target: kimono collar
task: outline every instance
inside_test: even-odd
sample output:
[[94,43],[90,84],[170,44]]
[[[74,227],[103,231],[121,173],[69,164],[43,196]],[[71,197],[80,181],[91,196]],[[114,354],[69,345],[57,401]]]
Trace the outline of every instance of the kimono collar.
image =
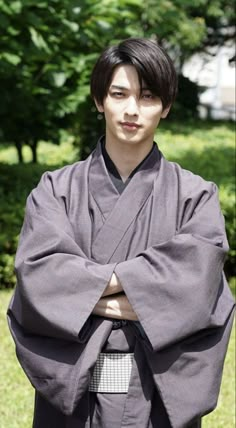
[[139,169],[145,161],[147,158],[155,148],[155,144],[153,144],[153,146],[149,153],[147,155],[130,174],[127,179],[123,181],[114,163],[107,152],[105,145],[105,139],[101,139],[101,145],[102,153],[105,163],[107,169],[109,173],[111,179],[114,185],[120,194],[122,193],[129,183],[131,179]]
[[91,196],[95,201],[99,209],[104,220],[104,224],[98,233],[94,242],[92,251],[94,258],[102,263],[107,263],[133,220],[138,214],[150,195],[153,189],[155,179],[158,174],[161,161],[161,154],[156,145],[139,168],[121,195],[114,185],[108,173],[102,153],[101,142],[100,138],[96,149],[92,154],[92,158],[90,166],[88,179],[89,183],[89,192]]
[[[108,169],[111,171],[111,158],[108,167],[107,164],[107,157],[105,161],[103,154],[102,146],[104,139],[103,135],[99,140],[96,148],[93,152],[89,172],[89,190],[94,195],[96,200],[102,199],[104,205],[104,199],[108,195],[110,199],[113,196],[119,197],[119,193],[110,177]],[[153,148],[143,161],[140,163],[130,175],[131,180],[125,190],[126,193],[132,186],[136,188],[135,195],[137,192],[137,186],[141,185],[141,191],[143,191],[144,187],[152,185],[154,179],[158,172],[162,156],[156,144],[154,142]]]

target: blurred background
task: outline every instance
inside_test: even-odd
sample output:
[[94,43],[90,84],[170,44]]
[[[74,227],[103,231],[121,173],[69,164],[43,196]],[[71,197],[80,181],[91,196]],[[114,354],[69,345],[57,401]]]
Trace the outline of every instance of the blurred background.
[[[32,418],[33,392],[15,360],[13,345],[6,326],[5,311],[15,284],[14,267],[14,257],[24,214],[25,201],[29,192],[37,183],[42,173],[85,158],[95,146],[98,138],[104,131],[103,120],[97,112],[89,93],[89,81],[92,68],[98,56],[104,48],[128,37],[147,37],[155,40],[166,49],[174,62],[179,76],[179,91],[177,99],[168,118],[160,124],[156,134],[156,140],[165,157],[217,184],[231,250],[226,262],[226,274],[233,292],[235,281],[235,127],[235,4],[232,0],[49,0],[0,0],[0,220],[0,352],[4,361],[0,368],[0,428],[30,428]],[[217,410],[204,419],[204,428],[232,428],[235,424],[235,338],[232,337],[226,362],[222,388]]]

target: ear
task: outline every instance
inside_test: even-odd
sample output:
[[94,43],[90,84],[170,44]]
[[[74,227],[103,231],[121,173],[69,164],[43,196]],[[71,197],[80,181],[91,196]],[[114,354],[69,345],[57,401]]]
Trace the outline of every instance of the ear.
[[161,117],[162,118],[164,118],[162,119],[166,118],[170,110],[171,106],[166,107],[162,112]]
[[102,105],[98,103],[96,99],[94,99],[94,101],[98,111],[101,113],[105,112],[104,111],[104,109]]

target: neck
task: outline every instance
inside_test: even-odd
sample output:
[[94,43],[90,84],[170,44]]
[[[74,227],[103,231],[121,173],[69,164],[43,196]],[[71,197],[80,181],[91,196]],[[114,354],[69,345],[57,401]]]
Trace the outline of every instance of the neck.
[[132,145],[131,143],[119,145],[119,143],[115,144],[110,144],[109,139],[106,142],[106,150],[111,159],[115,165],[123,181],[124,181],[129,177],[132,172],[143,160],[148,155],[152,148],[153,144],[153,140],[148,144],[144,145],[140,144],[140,145],[136,144]]

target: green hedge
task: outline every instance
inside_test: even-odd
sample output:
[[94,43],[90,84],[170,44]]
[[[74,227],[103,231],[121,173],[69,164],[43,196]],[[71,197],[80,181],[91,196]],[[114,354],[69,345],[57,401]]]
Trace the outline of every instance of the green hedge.
[[35,187],[44,171],[50,169],[50,167],[43,165],[34,165],[30,164],[20,165],[14,165],[0,164],[0,175],[1,179],[0,194],[1,203],[0,206],[0,288],[10,288],[15,285],[14,264],[14,258],[17,246],[18,238],[22,224],[24,215],[24,208],[27,196],[33,187]]

